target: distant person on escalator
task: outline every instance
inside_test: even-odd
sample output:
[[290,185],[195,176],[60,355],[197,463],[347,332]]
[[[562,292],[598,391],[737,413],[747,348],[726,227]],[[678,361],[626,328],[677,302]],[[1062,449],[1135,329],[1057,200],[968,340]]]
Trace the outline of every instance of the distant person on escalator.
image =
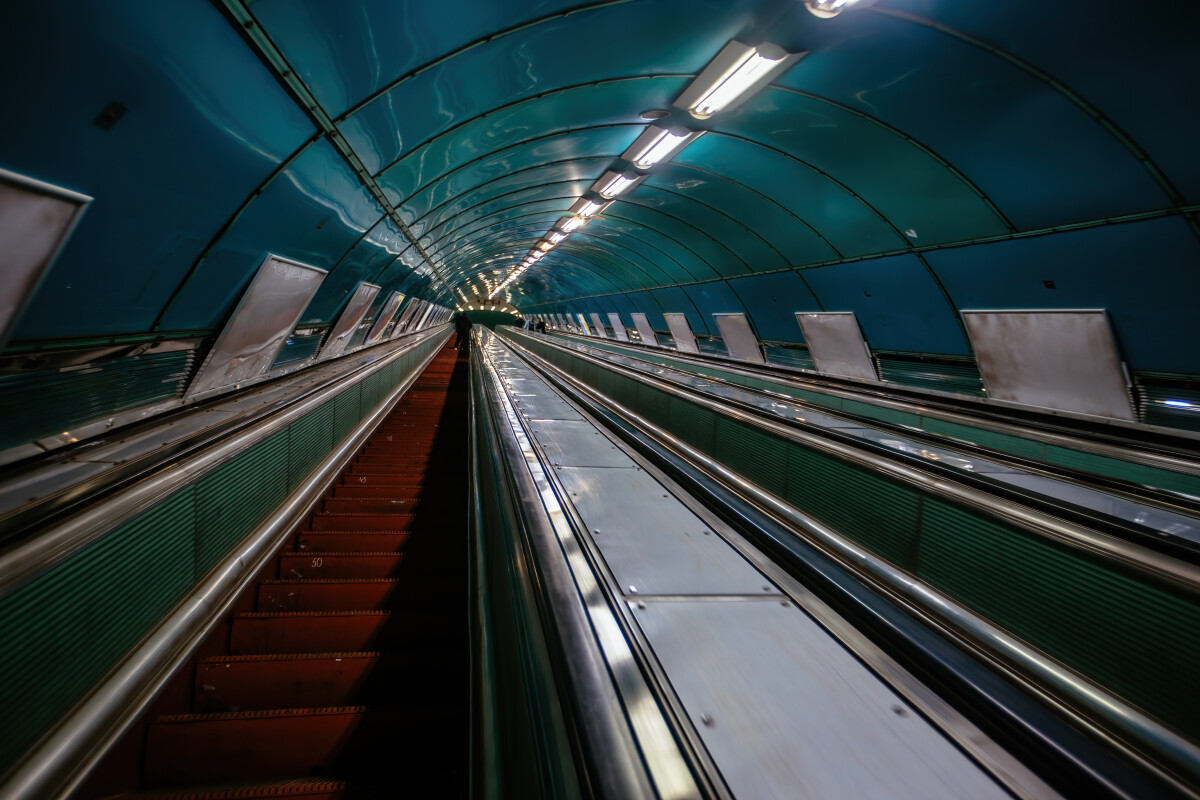
[[455,318],[454,322],[457,336],[454,349],[458,350],[465,344],[469,346],[469,337],[472,326],[472,322],[466,313],[460,312]]
[[536,332],[541,333],[546,333],[546,323],[542,320],[538,320],[535,327],[536,328]]

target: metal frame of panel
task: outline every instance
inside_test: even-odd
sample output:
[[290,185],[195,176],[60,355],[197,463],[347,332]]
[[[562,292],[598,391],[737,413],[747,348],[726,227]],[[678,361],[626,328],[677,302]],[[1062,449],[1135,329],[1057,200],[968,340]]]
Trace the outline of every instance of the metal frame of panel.
[[[93,198],[89,196],[5,170],[0,169],[0,274],[5,278],[0,284],[0,348],[4,345],[15,328],[24,310],[61,252]],[[69,207],[65,209],[48,208],[47,201]],[[19,216],[10,211],[18,204],[25,213]],[[26,202],[21,202],[22,195],[26,196]],[[9,201],[3,199],[11,193]]]
[[796,312],[795,316],[800,326],[818,372],[828,375],[878,381],[875,364],[854,312]]
[[329,337],[319,354],[320,359],[336,357],[343,354],[350,340],[382,287],[362,281],[355,290],[330,332]]
[[392,321],[405,297],[403,293],[394,291],[389,297],[365,339],[363,345],[369,346],[379,341],[387,327]]
[[607,316],[614,331],[616,339],[623,341],[629,341],[628,335],[618,313],[610,312]]
[[730,357],[750,362],[765,363],[759,342],[753,331],[745,314],[741,313],[714,313],[713,316],[718,326]]
[[1105,309],[999,309],[995,310],[965,310],[961,313],[990,399],[1035,407],[1133,421],[1137,419],[1130,393],[1129,383]]
[[268,254],[188,388],[184,401],[205,396],[225,388],[260,378],[269,370],[286,338],[293,330],[327,274],[326,270],[274,255]]
[[663,314],[675,343],[675,348],[681,352],[699,353],[699,349],[685,314],[672,312]]

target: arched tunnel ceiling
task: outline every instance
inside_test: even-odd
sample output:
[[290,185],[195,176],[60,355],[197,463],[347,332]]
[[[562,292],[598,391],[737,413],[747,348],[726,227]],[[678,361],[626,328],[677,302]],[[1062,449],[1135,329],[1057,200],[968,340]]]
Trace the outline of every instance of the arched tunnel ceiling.
[[[132,0],[115,7],[84,3],[25,4],[0,36],[0,67],[29,80],[4,82],[5,108],[24,122],[4,131],[0,167],[82,191],[97,198],[17,330],[23,340],[219,328],[267,251],[331,270],[303,322],[331,322],[360,280],[397,290],[445,304],[487,294],[645,129],[644,110],[671,110],[666,121],[708,131],[506,288],[500,298],[527,311],[561,309],[575,301],[625,311],[623,297],[728,297],[750,311],[768,287],[792,286],[796,309],[851,307],[878,286],[892,307],[867,326],[913,326],[893,347],[951,353],[968,348],[952,318],[963,307],[1111,302],[1087,293],[1029,300],[992,272],[1032,260],[1009,242],[1114,227],[1130,256],[1152,252],[1155,263],[1094,268],[1101,296],[1127,283],[1154,282],[1126,317],[1144,326],[1155,311],[1180,316],[1168,298],[1195,293],[1200,169],[1192,144],[1200,93],[1196,5],[972,0],[883,0],[820,20],[796,0],[505,0],[442,2],[287,0]],[[809,54],[738,108],[698,121],[671,105],[689,83],[729,40],[772,43]],[[1066,254],[1113,250],[1100,236],[1042,249],[1042,264]],[[127,118],[105,133],[85,123],[113,99],[130,108]],[[1085,282],[1088,263],[1070,267]],[[748,296],[748,276],[763,276]]]

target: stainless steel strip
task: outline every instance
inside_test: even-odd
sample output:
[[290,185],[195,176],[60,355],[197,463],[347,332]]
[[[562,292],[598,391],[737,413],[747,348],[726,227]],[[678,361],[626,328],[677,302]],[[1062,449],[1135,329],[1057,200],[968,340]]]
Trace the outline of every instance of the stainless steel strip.
[[[106,502],[89,508],[43,534],[22,542],[0,554],[0,595],[6,594],[126,521],[143,512],[177,489],[193,481],[344,391],[347,385],[338,381],[265,421],[217,443],[199,455],[135,485]],[[440,333],[432,332],[427,336],[414,339],[410,346],[398,349],[384,358],[356,373],[356,384],[376,373],[418,345]],[[440,335],[449,336],[448,329]]]
[[436,348],[309,476],[241,545],[221,562],[131,654],[66,717],[65,721],[29,753],[0,787],[0,800],[41,800],[52,797],[65,798],[78,788],[112,745],[138,717],[223,616],[310,509],[313,497],[323,494],[437,353]]
[[[607,398],[550,363],[540,360],[542,366],[573,390],[617,414],[785,524],[808,533],[823,550],[835,556],[839,562],[862,571],[899,596],[950,625],[1017,668],[1036,682],[1096,719],[1102,720],[1117,732],[1165,757],[1195,775],[1200,775],[1200,748],[1107,690],[1045,656],[942,593],[917,580],[795,508],[787,504],[631,410]],[[1074,714],[1076,721],[1084,728],[1106,735],[1085,717]],[[1191,791],[1172,775],[1155,770],[1186,793]],[[1106,736],[1114,746],[1127,751],[1127,746]]]

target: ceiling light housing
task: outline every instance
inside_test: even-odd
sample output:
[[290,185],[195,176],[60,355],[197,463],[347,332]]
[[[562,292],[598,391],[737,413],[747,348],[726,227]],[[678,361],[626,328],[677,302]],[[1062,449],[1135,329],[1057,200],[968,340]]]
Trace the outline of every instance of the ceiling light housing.
[[814,15],[821,18],[831,18],[851,8],[858,7],[866,7],[874,4],[874,0],[803,0],[805,6]]
[[603,212],[607,205],[606,201],[585,197],[576,201],[569,209],[570,212],[581,217],[589,218]]
[[572,233],[580,228],[589,221],[586,217],[573,216],[562,218],[557,225],[560,230],[566,233]]
[[683,148],[702,135],[704,131],[693,131],[681,126],[667,128],[659,126],[649,126],[620,157],[640,170],[649,169],[657,164],[669,161]]
[[590,188],[606,199],[611,199],[627,192],[643,180],[645,176],[632,171],[620,172],[609,170]]
[[676,107],[686,110],[696,119],[706,119],[719,112],[734,109],[808,53],[804,52],[789,52],[777,45],[766,43],[754,46],[733,40],[727,44],[688,86],[674,103]]

